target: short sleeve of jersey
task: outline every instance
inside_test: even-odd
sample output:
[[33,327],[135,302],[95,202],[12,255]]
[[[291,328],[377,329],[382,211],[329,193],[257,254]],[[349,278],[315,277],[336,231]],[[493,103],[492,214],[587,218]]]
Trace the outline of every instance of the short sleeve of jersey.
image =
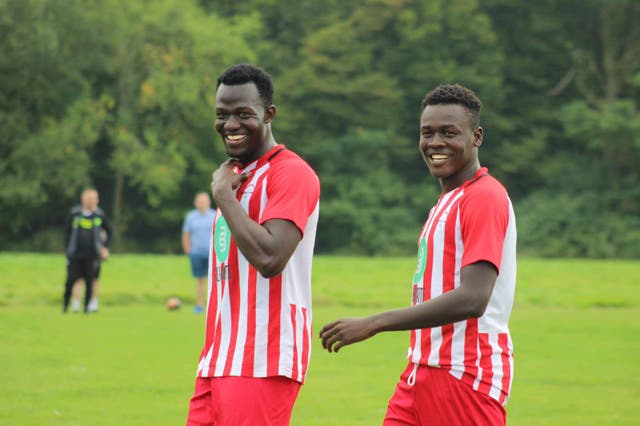
[[509,202],[506,192],[498,182],[494,181],[476,188],[470,188],[461,203],[460,209],[461,230],[464,249],[461,268],[480,261],[490,262],[500,272],[504,242],[509,220]]
[[277,164],[267,177],[267,194],[268,200],[260,220],[261,224],[272,219],[282,219],[292,221],[303,235],[309,218],[319,201],[320,191],[319,179],[312,169],[301,159],[283,161]]

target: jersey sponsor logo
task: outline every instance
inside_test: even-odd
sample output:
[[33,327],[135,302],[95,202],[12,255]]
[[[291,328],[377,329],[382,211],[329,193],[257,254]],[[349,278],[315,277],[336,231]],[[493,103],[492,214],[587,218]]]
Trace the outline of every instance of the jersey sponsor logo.
[[222,264],[218,266],[214,269],[215,279],[218,282],[225,281],[229,281],[230,279],[230,273],[229,266],[224,264]]
[[72,226],[74,228],[91,229],[95,227],[101,227],[102,223],[103,223],[102,218],[98,217],[91,218],[85,217],[77,217],[73,219]]
[[414,285],[413,288],[412,300],[412,304],[415,305],[422,303],[423,303],[424,299],[424,289],[425,288]]

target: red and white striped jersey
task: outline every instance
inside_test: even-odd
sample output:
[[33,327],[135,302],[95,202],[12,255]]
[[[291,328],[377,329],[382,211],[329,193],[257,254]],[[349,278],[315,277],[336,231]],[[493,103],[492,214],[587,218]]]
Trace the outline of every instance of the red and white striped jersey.
[[281,274],[270,279],[263,277],[239,250],[220,210],[216,210],[210,256],[205,342],[198,367],[197,376],[204,377],[237,376],[254,377],[284,376],[304,383],[311,352],[312,326],[311,274],[312,260],[319,210],[320,183],[314,171],[298,155],[278,145],[241,171],[252,171],[250,178],[237,190],[236,196],[243,208],[252,219],[261,224],[271,219],[290,220],[302,232],[302,238]]
[[438,327],[412,330],[408,357],[414,363],[448,369],[450,374],[505,405],[508,399],[513,375],[513,348],[508,326],[508,322],[513,305],[516,279],[516,233],[515,218],[511,202],[505,189],[497,180],[489,175],[487,168],[481,168],[474,177],[459,187],[440,196],[438,202],[430,211],[419,240],[418,267],[413,280],[413,305],[435,298],[460,286],[461,269],[477,261],[487,261],[494,265],[499,273],[485,313],[480,317]]

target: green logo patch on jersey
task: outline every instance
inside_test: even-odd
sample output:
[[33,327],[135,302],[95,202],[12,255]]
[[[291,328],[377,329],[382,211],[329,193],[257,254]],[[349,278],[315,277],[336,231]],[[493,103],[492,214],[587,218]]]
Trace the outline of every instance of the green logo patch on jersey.
[[427,251],[427,247],[426,238],[422,238],[419,246],[417,260],[417,268],[413,278],[413,284],[417,284],[421,282],[425,271],[426,265]]
[[216,257],[218,262],[226,262],[228,258],[229,251],[230,245],[231,233],[229,228],[224,217],[220,216],[216,221],[214,236],[214,246]]

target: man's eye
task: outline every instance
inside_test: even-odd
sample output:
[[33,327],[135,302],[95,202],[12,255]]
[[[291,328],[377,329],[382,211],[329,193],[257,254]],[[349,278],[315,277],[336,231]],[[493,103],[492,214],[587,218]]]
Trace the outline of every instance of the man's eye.
[[218,119],[223,120],[228,118],[228,114],[222,113],[216,113],[216,119]]
[[240,118],[245,119],[250,117],[251,115],[250,113],[244,112],[240,112],[238,115]]

